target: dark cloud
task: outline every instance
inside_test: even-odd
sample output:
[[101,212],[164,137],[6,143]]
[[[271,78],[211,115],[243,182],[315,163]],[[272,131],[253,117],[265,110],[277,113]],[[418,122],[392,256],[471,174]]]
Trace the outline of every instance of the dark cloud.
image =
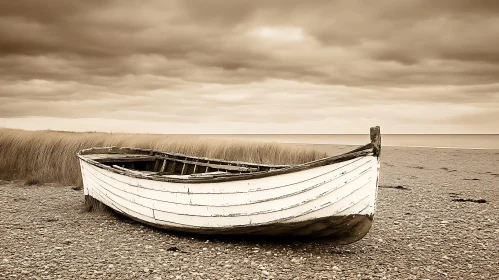
[[[456,106],[449,109],[454,115],[441,117],[458,122],[486,107],[487,112],[498,110],[499,44],[499,1],[444,0],[440,1],[418,0],[401,1],[389,0],[370,3],[363,1],[294,0],[278,1],[257,0],[253,1],[212,0],[208,1],[77,1],[55,0],[38,2],[19,0],[0,2],[0,118],[16,117],[41,116],[64,118],[84,118],[90,116],[107,118],[186,122],[228,120],[244,122],[290,122],[304,120],[319,120],[333,114],[328,108],[365,108],[373,104],[389,105],[404,104],[414,110],[423,104],[440,108],[441,104]],[[495,113],[477,114],[476,123],[483,116],[495,116]],[[400,118],[414,121],[416,115]]]

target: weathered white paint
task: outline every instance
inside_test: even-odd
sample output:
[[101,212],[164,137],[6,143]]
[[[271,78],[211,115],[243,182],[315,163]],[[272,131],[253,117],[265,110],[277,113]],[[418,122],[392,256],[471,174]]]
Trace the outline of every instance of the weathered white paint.
[[255,179],[227,182],[193,184],[156,181],[131,177],[108,171],[80,160],[85,194],[94,197],[115,210],[149,223],[164,227],[207,228],[212,229],[254,225],[264,225],[276,223],[288,223],[318,219],[327,217],[357,214],[374,215],[379,168],[378,157],[367,156],[343,162],[296,172]]

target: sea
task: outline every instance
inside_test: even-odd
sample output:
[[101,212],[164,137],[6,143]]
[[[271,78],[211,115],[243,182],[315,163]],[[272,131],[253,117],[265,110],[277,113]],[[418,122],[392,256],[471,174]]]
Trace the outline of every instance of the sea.
[[[499,134],[382,134],[382,145],[387,146],[447,148],[480,149],[499,149]],[[289,143],[324,144],[353,145],[362,145],[370,142],[369,135],[363,134],[208,134],[199,136],[209,138],[272,142]]]

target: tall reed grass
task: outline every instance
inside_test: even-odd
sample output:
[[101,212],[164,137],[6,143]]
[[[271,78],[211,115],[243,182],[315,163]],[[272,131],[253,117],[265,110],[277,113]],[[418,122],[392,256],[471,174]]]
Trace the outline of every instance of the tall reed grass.
[[273,164],[293,164],[302,163],[325,157],[327,154],[308,149],[273,143],[205,139],[195,136],[137,134],[107,133],[85,133],[50,131],[29,131],[0,128],[0,179],[9,180],[18,179],[31,180],[43,182],[56,182],[82,186],[80,168],[75,153],[84,148],[108,146],[118,146],[133,147],[180,153],[189,155],[222,159],[240,161]]

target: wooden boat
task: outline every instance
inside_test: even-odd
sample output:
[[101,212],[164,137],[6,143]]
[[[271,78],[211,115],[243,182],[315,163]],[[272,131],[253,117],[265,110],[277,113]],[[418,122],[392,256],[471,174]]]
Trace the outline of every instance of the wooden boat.
[[84,186],[86,203],[103,203],[116,211],[133,219],[153,226],[172,230],[205,234],[231,234],[285,236],[323,240],[338,244],[346,244],[354,242],[366,235],[371,226],[375,212],[381,142],[379,126],[371,129],[371,143],[343,154],[297,165],[270,165],[228,161],[141,149],[112,147],[86,149],[78,152]]

